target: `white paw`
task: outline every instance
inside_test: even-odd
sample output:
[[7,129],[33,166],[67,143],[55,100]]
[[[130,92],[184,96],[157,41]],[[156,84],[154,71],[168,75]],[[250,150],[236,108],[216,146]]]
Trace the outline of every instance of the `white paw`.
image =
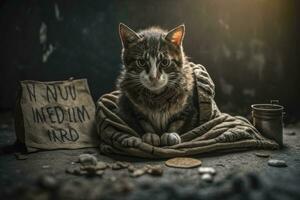
[[181,143],[181,137],[176,133],[164,133],[161,137],[161,145],[164,146],[170,146]]
[[148,144],[155,146],[159,146],[160,144],[160,138],[157,134],[147,133],[142,136],[142,141]]
[[122,146],[125,147],[136,147],[141,143],[141,139],[137,137],[129,137],[124,139],[123,139],[121,143]]

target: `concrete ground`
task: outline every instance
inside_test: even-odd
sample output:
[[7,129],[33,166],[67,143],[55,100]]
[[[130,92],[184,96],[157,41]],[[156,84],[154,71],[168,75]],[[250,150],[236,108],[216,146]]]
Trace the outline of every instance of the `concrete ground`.
[[[0,114],[0,196],[4,199],[118,199],[223,199],[300,199],[300,124],[290,125],[284,129],[284,148],[274,151],[255,150],[236,153],[203,155],[195,157],[202,160],[202,166],[214,167],[218,171],[213,182],[209,183],[202,180],[196,169],[178,169],[166,167],[163,160],[148,160],[125,157],[117,157],[112,158],[99,154],[97,149],[93,148],[73,150],[65,150],[45,151],[29,154],[27,159],[23,160],[16,159],[14,146],[12,146],[15,140],[12,117],[10,113]],[[107,169],[102,177],[94,176],[90,177],[73,175],[65,172],[66,168],[78,164],[74,163],[83,152],[95,155],[100,161],[111,162],[118,160],[131,162],[136,166],[143,166],[147,164],[159,164],[163,166],[164,172],[161,177],[146,175],[135,178],[131,177],[127,169],[117,170]],[[288,167],[279,168],[270,166],[267,163],[270,158],[283,160],[287,163]],[[269,154],[271,158],[256,157],[257,152]]]

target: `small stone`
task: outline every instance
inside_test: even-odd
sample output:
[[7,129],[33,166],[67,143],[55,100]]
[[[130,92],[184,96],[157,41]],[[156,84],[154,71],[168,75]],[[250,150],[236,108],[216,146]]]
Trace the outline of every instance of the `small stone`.
[[163,172],[163,169],[161,165],[151,165],[147,166],[147,173],[153,176],[162,176]]
[[88,172],[84,170],[80,170],[79,173],[79,175],[87,175],[88,173]]
[[79,175],[81,170],[80,171],[80,167],[76,166],[70,166],[66,168],[65,172],[69,174],[78,175]]
[[258,152],[254,154],[258,157],[262,157],[266,158],[270,157],[270,155],[265,153],[260,153]]
[[166,166],[170,167],[181,168],[193,168],[201,165],[202,164],[201,160],[185,157],[176,157],[178,158],[173,158],[168,160],[165,162]]
[[213,180],[213,176],[211,174],[207,173],[201,175],[201,179],[207,182],[212,182]]
[[43,165],[42,167],[43,169],[47,169],[50,168],[50,165]]
[[101,170],[96,167],[98,166],[90,165],[84,165],[86,166],[81,166],[80,169],[81,171],[85,171],[90,175],[96,174],[98,170],[99,171]]
[[96,175],[101,176],[103,176],[104,172],[103,170],[98,170],[96,173]]
[[214,168],[210,167],[199,167],[198,170],[199,173],[202,174],[208,174],[215,175],[216,174],[216,170]]
[[118,179],[114,176],[112,176],[108,179],[112,182],[114,182]]
[[111,165],[112,170],[117,170],[122,169],[122,167],[116,163],[115,163]]
[[146,172],[147,171],[143,168],[139,168],[141,169],[136,169],[132,172],[131,176],[134,177],[138,177],[144,175]]
[[131,164],[128,168],[129,173],[130,172],[133,172],[136,168],[132,165]]
[[27,156],[29,155],[20,153],[15,153],[15,156],[17,160],[25,160],[29,157]]
[[123,168],[127,168],[129,165],[129,163],[127,162],[123,162],[117,161],[118,165],[119,165]]
[[80,175],[81,171],[79,167],[75,167],[73,173],[73,174],[78,175]]
[[71,174],[75,174],[75,168],[73,167],[67,167],[65,171],[66,173]]
[[100,161],[98,163],[97,161],[96,169],[101,170],[106,169],[108,167],[107,163]]
[[81,154],[79,157],[79,162],[83,165],[92,165],[96,166],[97,164],[97,158],[94,156],[90,154]]
[[48,175],[44,175],[40,177],[38,181],[38,184],[42,187],[49,189],[52,189],[56,187],[57,183],[56,179],[53,177]]
[[129,163],[125,162],[118,161],[114,163],[113,163],[111,167],[113,170],[117,170],[127,168],[129,167]]
[[285,161],[284,160],[271,159],[268,161],[268,165],[270,166],[277,167],[287,167],[287,165]]
[[297,135],[296,134],[296,132],[287,132],[284,134],[291,136]]

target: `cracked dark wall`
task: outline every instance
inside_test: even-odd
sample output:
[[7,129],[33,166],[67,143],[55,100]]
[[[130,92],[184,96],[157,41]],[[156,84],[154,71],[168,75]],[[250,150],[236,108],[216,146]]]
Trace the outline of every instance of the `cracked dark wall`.
[[30,0],[26,1],[16,0],[7,0],[0,3],[0,66],[0,106],[1,110],[13,109],[17,88],[17,82],[24,79],[47,80],[54,80],[67,79],[71,77],[88,79],[91,91],[95,100],[102,94],[113,89],[116,78],[120,69],[120,51],[121,47],[118,35],[118,23],[123,22],[134,29],[139,29],[154,25],[158,25],[166,29],[170,29],[182,23],[186,24],[186,36],[184,42],[184,49],[192,61],[205,65],[215,81],[217,89],[217,102],[224,111],[243,114],[249,113],[251,103],[267,102],[271,99],[279,99],[287,108],[288,118],[292,120],[299,115],[299,108],[297,104],[300,88],[297,82],[299,75],[299,19],[296,13],[299,7],[297,0],[284,1],[278,0],[248,0],[244,1],[234,0],[223,1],[213,0],[200,1],[196,0],[184,1],[179,0],[149,1],[134,0],[136,1],[102,1],[98,0],[74,1],[61,0],[49,1]]

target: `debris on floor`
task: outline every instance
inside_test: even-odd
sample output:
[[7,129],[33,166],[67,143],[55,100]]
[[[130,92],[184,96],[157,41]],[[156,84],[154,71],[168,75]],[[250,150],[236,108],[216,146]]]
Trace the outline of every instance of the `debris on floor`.
[[154,176],[162,176],[163,172],[163,167],[160,165],[147,165],[146,168],[147,166],[147,170],[146,172],[151,175]]
[[198,171],[201,176],[201,179],[206,182],[212,182],[213,180],[213,178],[216,174],[216,170],[214,168],[210,167],[200,167],[199,166]]
[[199,174],[208,174],[206,173],[214,175],[216,174],[216,170],[214,168],[210,167],[199,167],[198,170]]
[[213,177],[212,174],[206,173],[205,173],[201,175],[201,179],[204,181],[208,182],[212,182],[213,181]]
[[82,164],[83,165],[97,165],[97,159],[94,155],[88,154],[83,154],[79,155],[79,157],[78,162]]
[[37,181],[38,185],[42,187],[43,188],[48,189],[52,189],[56,187],[57,185],[57,181],[53,176],[47,175],[43,175],[39,177]]
[[96,157],[96,156],[89,154],[80,154],[77,163],[80,163],[80,167],[73,162],[71,162],[71,165],[66,168],[65,172],[69,174],[78,175],[98,176],[102,176],[104,173],[105,169],[118,170],[127,169],[130,174],[128,174],[132,177],[137,177],[141,176],[145,174],[148,174],[152,176],[162,176],[163,172],[163,167],[160,165],[145,165],[141,167],[136,167],[132,164],[128,162],[118,161],[112,162],[114,163],[109,163],[102,161],[98,161]]
[[111,167],[113,170],[117,170],[121,169],[128,168],[129,164],[128,162],[124,162],[118,161],[114,163],[111,165]]
[[277,167],[287,167],[287,165],[285,161],[284,160],[271,159],[268,161],[268,165],[270,166]]

